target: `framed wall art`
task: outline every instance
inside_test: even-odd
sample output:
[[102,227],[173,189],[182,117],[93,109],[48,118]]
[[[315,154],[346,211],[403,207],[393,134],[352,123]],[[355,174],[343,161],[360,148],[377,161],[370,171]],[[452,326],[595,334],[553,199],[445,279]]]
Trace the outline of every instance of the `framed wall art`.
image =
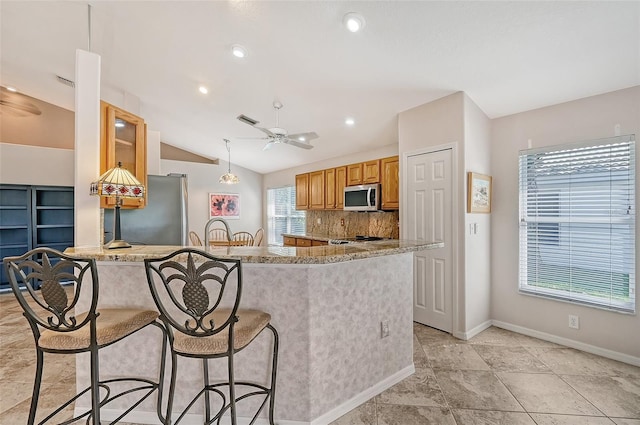
[[209,193],[209,218],[220,217],[226,219],[240,219],[240,194],[218,193]]
[[468,213],[491,213],[492,182],[492,177],[487,175],[472,172],[468,172],[468,183],[467,210]]

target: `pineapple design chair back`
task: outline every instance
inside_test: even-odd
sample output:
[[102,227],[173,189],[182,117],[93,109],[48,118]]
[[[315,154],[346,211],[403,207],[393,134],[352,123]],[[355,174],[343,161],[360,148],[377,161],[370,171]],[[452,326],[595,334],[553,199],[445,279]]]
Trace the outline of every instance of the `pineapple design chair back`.
[[[34,424],[37,411],[44,364],[44,353],[63,354],[90,353],[90,385],[55,410],[39,423],[59,422],[56,416],[61,413],[82,394],[91,393],[91,408],[79,414],[75,419],[87,418],[87,422],[100,423],[100,410],[122,395],[140,390],[142,394],[120,417],[124,416],[159,388],[157,398],[161,399],[161,388],[158,383],[163,381],[165,356],[161,358],[160,377],[154,382],[145,378],[123,378],[99,381],[98,351],[125,338],[150,325],[155,325],[162,330],[163,353],[166,349],[166,334],[162,325],[156,321],[158,315],[157,311],[140,308],[102,308],[98,310],[99,286],[97,267],[93,259],[68,256],[56,250],[42,247],[32,250],[20,256],[3,258],[3,262],[13,292],[17,299],[32,330],[36,348],[36,369],[28,425]],[[113,392],[109,386],[117,381],[122,383],[126,381],[137,387]],[[81,299],[90,303],[88,310],[82,313],[75,312]],[[159,420],[165,424],[166,418],[158,411]]]
[[[179,370],[178,357],[200,358],[203,362],[204,386],[175,420],[179,422],[200,397],[204,397],[206,423],[218,420],[227,410],[231,415],[232,423],[236,423],[236,401],[247,397],[246,395],[235,397],[235,387],[241,385],[249,390],[252,396],[264,397],[256,416],[269,401],[269,420],[272,425],[277,364],[278,336],[276,330],[270,323],[272,316],[259,310],[239,308],[242,290],[242,265],[240,259],[220,258],[196,248],[183,248],[161,258],[144,260],[149,286],[162,320],[168,330],[172,360],[172,368],[168,400],[168,418],[173,410],[173,401],[176,388],[176,377]],[[273,334],[272,369],[269,383],[234,382],[233,356],[248,345],[267,327]],[[208,359],[225,357],[228,361],[228,380],[221,382],[209,383]],[[210,413],[210,394],[221,397],[215,406],[221,406],[217,413]],[[228,398],[222,392],[224,388]]]

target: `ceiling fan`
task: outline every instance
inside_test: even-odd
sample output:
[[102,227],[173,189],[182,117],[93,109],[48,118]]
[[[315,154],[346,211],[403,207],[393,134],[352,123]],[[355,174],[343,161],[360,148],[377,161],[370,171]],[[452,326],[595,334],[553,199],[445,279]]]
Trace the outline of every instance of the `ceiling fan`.
[[268,150],[275,144],[282,143],[306,149],[311,149],[314,147],[308,142],[319,137],[315,132],[311,132],[290,134],[283,128],[279,128],[279,111],[283,106],[282,102],[274,101],[273,106],[275,110],[276,120],[275,127],[269,128],[263,128],[256,125],[260,122],[245,115],[239,115],[237,119],[261,131],[267,135],[267,137],[257,138],[250,138],[248,139],[266,140],[267,142],[263,149],[264,150]]

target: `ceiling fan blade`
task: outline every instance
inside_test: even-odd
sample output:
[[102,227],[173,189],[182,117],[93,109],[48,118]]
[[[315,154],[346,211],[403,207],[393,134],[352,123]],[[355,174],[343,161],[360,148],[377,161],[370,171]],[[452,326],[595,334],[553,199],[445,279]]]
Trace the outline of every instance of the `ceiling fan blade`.
[[270,137],[235,137],[232,139],[239,140],[268,140],[272,138]]
[[269,141],[263,148],[263,151],[266,151],[271,149],[275,142],[272,140],[273,141]]
[[283,143],[287,144],[306,149],[311,149],[314,147],[313,146],[307,143],[300,142],[296,140],[293,140],[289,138],[285,138],[287,139],[282,139],[282,143]]
[[263,132],[269,136],[272,137],[273,137],[277,136],[268,129],[260,127],[255,126],[253,127]]
[[288,135],[288,138],[302,142],[308,142],[319,137],[315,132],[307,132],[305,133],[300,133],[292,134]]

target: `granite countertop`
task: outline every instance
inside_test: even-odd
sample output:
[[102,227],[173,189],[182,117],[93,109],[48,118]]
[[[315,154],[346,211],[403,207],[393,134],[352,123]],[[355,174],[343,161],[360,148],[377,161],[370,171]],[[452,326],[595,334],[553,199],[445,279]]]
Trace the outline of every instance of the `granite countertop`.
[[[379,241],[361,242],[340,245],[330,245],[311,247],[285,247],[273,246],[210,247],[206,251],[216,256],[232,258],[239,258],[246,263],[283,264],[326,264],[387,255],[392,255],[442,247],[444,243],[401,240],[383,240]],[[83,248],[69,248],[64,252],[67,254],[87,257],[102,261],[140,262],[147,258],[155,258],[165,256],[183,247],[179,246],[167,246],[135,245],[130,248],[109,250],[101,247]]]
[[291,234],[283,233],[283,236],[288,237],[307,239],[313,240],[326,241],[341,239],[344,239],[344,237],[331,237],[325,234],[315,234],[311,233],[297,234]]

